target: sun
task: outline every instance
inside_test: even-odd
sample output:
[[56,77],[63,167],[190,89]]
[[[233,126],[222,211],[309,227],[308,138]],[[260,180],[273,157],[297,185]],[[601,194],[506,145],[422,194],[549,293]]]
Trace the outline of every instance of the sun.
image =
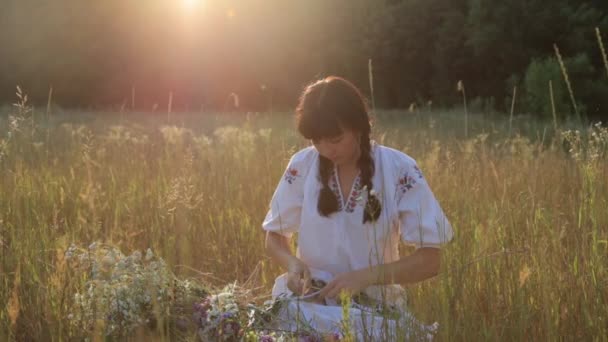
[[193,9],[201,5],[202,1],[203,0],[181,0],[182,4],[183,5],[185,9]]

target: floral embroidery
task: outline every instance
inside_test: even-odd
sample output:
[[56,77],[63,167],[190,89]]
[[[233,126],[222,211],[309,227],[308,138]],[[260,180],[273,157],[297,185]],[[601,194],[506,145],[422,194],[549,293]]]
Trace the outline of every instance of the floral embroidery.
[[336,175],[333,173],[330,179],[329,185],[331,189],[336,197],[338,201],[338,212],[343,210],[349,213],[353,213],[357,205],[360,201],[362,193],[362,188],[360,182],[360,176],[357,176],[354,181],[353,188],[347,203],[344,205],[342,196]]
[[357,205],[359,198],[360,200],[362,189],[360,183],[360,178],[358,175],[353,186],[353,190],[352,194],[351,194],[346,208],[346,212],[352,213]]
[[414,171],[417,175],[419,179],[423,179],[422,171],[421,171],[417,165],[414,165]]
[[398,187],[404,195],[408,190],[409,190],[413,188],[413,187],[417,182],[415,178],[413,177],[406,171],[403,176],[403,177],[399,178],[398,183]]
[[402,194],[405,194],[408,190],[412,189],[417,182],[417,179],[424,179],[422,172],[418,166],[414,165],[413,167],[414,175],[407,171],[404,172],[402,177],[398,181],[398,189],[401,190]]
[[297,169],[293,168],[288,168],[286,172],[284,177],[286,181],[290,184],[292,184],[300,175]]
[[330,180],[329,185],[335,196],[338,202],[338,211],[340,211],[343,209],[342,196],[339,187],[335,172],[331,176]]

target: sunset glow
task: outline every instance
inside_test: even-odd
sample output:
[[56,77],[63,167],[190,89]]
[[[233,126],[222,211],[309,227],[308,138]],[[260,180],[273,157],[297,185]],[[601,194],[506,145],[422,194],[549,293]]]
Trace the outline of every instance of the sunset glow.
[[188,10],[191,10],[201,5],[202,0],[182,0],[183,7]]

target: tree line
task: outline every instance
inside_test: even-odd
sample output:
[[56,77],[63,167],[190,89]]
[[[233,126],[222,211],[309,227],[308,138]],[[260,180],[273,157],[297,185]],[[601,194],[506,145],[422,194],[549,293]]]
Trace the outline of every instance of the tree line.
[[[45,2],[30,0],[5,0],[0,7],[0,102],[13,102],[15,86],[20,84],[35,102],[46,103],[49,89],[53,87],[53,101],[61,106],[106,108],[119,106],[147,111],[167,107],[170,98],[174,110],[233,110],[237,97],[239,110],[281,110],[291,108],[305,84],[322,76],[333,74],[350,78],[370,96],[369,76],[370,64],[373,72],[375,105],[381,108],[439,107],[461,105],[463,94],[455,87],[459,81],[464,86],[470,105],[481,110],[510,111],[514,92],[516,112],[550,116],[554,108],[560,117],[575,114],[574,105],[580,113],[592,116],[608,115],[608,66],[598,43],[608,44],[608,2],[599,0],[516,0],[499,2],[487,0],[333,0],[283,1],[277,0],[199,1],[168,0],[127,1],[121,0],[94,1],[60,0]],[[568,75],[575,103],[564,80],[564,68]],[[560,53],[563,69],[555,51]]]

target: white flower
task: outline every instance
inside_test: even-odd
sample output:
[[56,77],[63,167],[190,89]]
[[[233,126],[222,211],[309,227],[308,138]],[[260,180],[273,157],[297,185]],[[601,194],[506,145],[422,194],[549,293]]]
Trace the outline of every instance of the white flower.
[[154,256],[154,255],[151,249],[149,247],[146,252],[145,260],[148,261],[150,261]]
[[230,299],[231,295],[231,294],[227,292],[223,292],[216,295],[211,298],[211,302],[216,304],[220,304],[226,302]]
[[73,244],[71,244],[69,248],[66,250],[65,254],[65,258],[67,259],[71,259],[77,251],[77,247]]
[[104,267],[108,267],[108,268],[114,265],[115,263],[115,259],[112,255],[108,254],[102,260],[102,264]]
[[139,262],[141,260],[142,256],[141,252],[140,251],[136,251],[132,253],[131,257],[135,262]]

